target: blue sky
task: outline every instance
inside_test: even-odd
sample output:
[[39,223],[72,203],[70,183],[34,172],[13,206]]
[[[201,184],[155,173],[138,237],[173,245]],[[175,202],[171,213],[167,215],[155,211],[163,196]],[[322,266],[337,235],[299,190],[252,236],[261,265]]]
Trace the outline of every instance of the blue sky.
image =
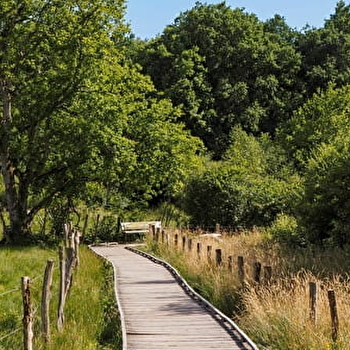
[[[287,24],[294,28],[301,29],[307,24],[316,27],[322,27],[325,19],[329,18],[330,14],[334,13],[337,0],[226,0],[226,4],[233,8],[239,7],[240,8],[244,7],[247,12],[256,14],[261,21],[272,17],[277,13],[285,17]],[[196,0],[127,0],[127,10],[126,19],[131,25],[132,32],[138,37],[145,39],[149,39],[154,37],[162,32],[166,25],[171,24],[179,14],[195,6]],[[202,3],[214,4],[222,2],[222,0],[203,0]],[[346,1],[347,5],[350,2]]]

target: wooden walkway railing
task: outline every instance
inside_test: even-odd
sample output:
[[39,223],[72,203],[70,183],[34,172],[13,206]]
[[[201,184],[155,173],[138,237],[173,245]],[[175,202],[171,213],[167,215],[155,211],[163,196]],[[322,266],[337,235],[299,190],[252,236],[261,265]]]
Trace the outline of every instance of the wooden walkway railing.
[[205,350],[209,349],[232,350],[257,350],[256,345],[230,320],[192,290],[176,271],[166,263],[149,256],[146,260],[143,253],[138,254],[122,246],[94,246],[90,248],[101,256],[109,260],[114,265],[116,293],[122,320],[123,334],[123,350],[161,350],[165,349],[188,350]]

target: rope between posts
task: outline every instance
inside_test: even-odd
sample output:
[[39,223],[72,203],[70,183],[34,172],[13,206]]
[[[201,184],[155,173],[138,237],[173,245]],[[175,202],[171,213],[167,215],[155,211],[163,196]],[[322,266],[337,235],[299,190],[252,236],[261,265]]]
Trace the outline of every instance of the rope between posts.
[[0,336],[0,341],[1,341],[9,337],[18,332],[22,330],[24,328],[18,328],[13,331],[1,337]]
[[[22,289],[20,288],[16,288],[0,293],[0,297],[14,292],[19,291]],[[35,277],[30,279],[31,283],[41,278],[43,278],[43,274],[39,275]],[[58,269],[58,267],[54,267],[54,270]]]
[[21,288],[15,288],[17,289],[13,289],[2,293],[0,293],[0,297],[14,292],[17,291],[21,290],[19,289]]

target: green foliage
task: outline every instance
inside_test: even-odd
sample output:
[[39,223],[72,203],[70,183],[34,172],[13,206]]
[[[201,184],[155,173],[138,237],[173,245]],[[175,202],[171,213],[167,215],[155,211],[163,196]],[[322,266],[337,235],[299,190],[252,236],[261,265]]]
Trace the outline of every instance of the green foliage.
[[279,213],[276,217],[271,226],[267,228],[267,232],[271,237],[279,242],[287,244],[293,246],[301,245],[305,244],[305,239],[299,227],[298,226],[297,219],[294,217],[283,213]]
[[[124,1],[99,0],[92,3],[86,0],[77,2],[73,0],[49,2],[30,0],[17,7],[12,1],[4,1],[0,7],[0,15],[4,24],[0,29],[0,96],[2,103],[0,138],[1,167],[6,195],[6,207],[9,211],[10,225],[8,240],[21,240],[30,233],[30,225],[40,209],[49,207],[58,196],[69,201],[78,198],[90,202],[97,198],[106,206],[125,206],[132,200],[147,201],[157,196],[164,196],[180,190],[184,180],[196,162],[195,152],[201,147],[200,142],[191,137],[181,124],[174,124],[180,112],[157,94],[149,79],[141,75],[137,67],[130,65],[124,57],[127,31],[122,19],[124,14]],[[92,187],[103,189],[104,195],[92,197]]]
[[348,85],[337,89],[331,84],[325,92],[316,94],[299,109],[284,128],[280,131],[278,135],[287,151],[294,160],[304,177],[303,192],[296,204],[297,219],[307,241],[315,243],[326,243],[338,245],[343,245],[350,242],[349,234],[350,230],[348,213],[349,208],[348,185],[349,178],[348,174],[350,167],[348,154],[350,138],[350,113],[350,90]]
[[235,228],[267,225],[272,222],[278,213],[286,210],[290,210],[291,202],[298,192],[299,186],[298,177],[294,175],[281,150],[271,144],[270,140],[265,136],[260,139],[250,136],[237,127],[232,134],[233,142],[226,154],[225,161],[208,167],[204,172],[190,181],[186,189],[184,203],[185,210],[191,216],[193,225],[212,227],[217,223]]
[[303,35],[299,36],[299,39],[296,43],[297,49],[302,55],[303,59],[301,70],[301,74],[304,85],[306,96],[309,97],[319,89],[325,90],[330,82],[334,82],[339,87],[346,85],[350,83],[350,74],[348,69],[350,62],[349,54],[350,42],[350,6],[346,5],[344,1],[339,1],[336,6],[335,11],[325,23],[324,27],[318,29],[312,28],[307,30]]
[[294,113],[294,115],[278,133],[278,138],[291,157],[302,170],[305,167],[313,151],[322,143],[331,143],[339,133],[349,131],[350,119],[350,85],[339,89],[335,89],[334,85],[330,85],[326,91],[321,93],[316,94]]
[[96,223],[96,225],[91,226],[88,231],[86,236],[83,238],[86,243],[111,242],[123,241],[123,238],[121,234],[119,225],[119,221],[116,216],[110,215],[102,217],[101,221]]
[[293,40],[296,35],[286,24],[282,18],[278,17],[265,24],[259,21],[255,15],[246,13],[241,9],[231,9],[224,3],[213,5],[197,3],[194,8],[181,14],[172,25],[167,26],[162,34],[142,47],[136,60],[143,66],[144,72],[150,75],[157,89],[164,92],[165,96],[169,97],[176,106],[182,106],[184,113],[181,118],[194,135],[199,136],[216,158],[221,158],[229,143],[229,135],[233,126],[240,125],[246,130],[257,132],[261,130],[272,131],[278,122],[288,116],[300,98],[295,82],[295,78],[301,62],[300,55],[295,51]]
[[349,148],[350,140],[350,133],[345,133],[339,135],[332,143],[320,145],[313,153],[309,160],[305,174],[304,195],[299,205],[299,220],[305,229],[305,233],[308,240],[314,243],[328,243],[342,246],[350,243],[350,205],[349,188],[350,178],[349,174],[350,164]]

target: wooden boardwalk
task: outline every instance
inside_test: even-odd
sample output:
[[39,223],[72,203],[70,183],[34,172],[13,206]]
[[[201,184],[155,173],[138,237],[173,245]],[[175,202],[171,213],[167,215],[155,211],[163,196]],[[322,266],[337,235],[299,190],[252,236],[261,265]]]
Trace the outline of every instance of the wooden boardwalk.
[[243,342],[234,334],[226,330],[210,312],[187,294],[174,277],[165,267],[126,249],[122,246],[94,246],[90,248],[101,256],[107,259],[113,264],[115,271],[115,287],[123,325],[123,350],[205,350],[209,349],[224,350],[258,349],[247,342]]

